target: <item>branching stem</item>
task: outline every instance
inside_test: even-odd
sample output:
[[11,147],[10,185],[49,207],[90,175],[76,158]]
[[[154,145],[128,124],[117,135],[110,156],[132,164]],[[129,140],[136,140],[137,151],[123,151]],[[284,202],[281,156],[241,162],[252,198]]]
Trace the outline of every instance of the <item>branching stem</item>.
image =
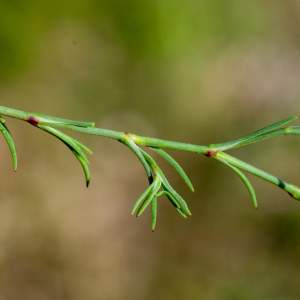
[[[300,189],[294,185],[285,182],[276,177],[246,163],[227,154],[223,151],[268,139],[280,135],[300,135],[300,127],[294,127],[278,128],[296,119],[297,117],[289,118],[266,127],[246,136],[233,141],[220,144],[212,144],[207,146],[203,146],[139,136],[129,133],[115,131],[94,127],[94,123],[69,120],[44,115],[37,113],[20,111],[0,106],[0,114],[19,119],[27,122],[34,126],[42,129],[55,136],[66,144],[72,151],[81,164],[85,172],[87,187],[90,180],[87,158],[83,151],[92,154],[91,150],[77,141],[56,129],[55,128],[65,129],[114,139],[121,142],[134,152],[141,162],[146,171],[149,182],[149,186],[133,207],[132,214],[140,204],[137,214],[137,216],[141,214],[147,206],[151,203],[152,211],[152,229],[153,231],[156,223],[157,209],[157,198],[162,195],[166,195],[181,215],[186,218],[186,214],[191,215],[186,203],[178,193],[171,187],[162,171],[151,157],[138,146],[146,146],[151,148],[158,153],[172,165],[181,176],[193,192],[193,187],[186,174],[176,161],[161,149],[177,150],[201,154],[219,161],[223,163],[234,171],[244,182],[249,192],[255,207],[257,206],[254,190],[249,181],[240,169],[244,170],[269,182],[279,187],[285,191],[295,199],[300,200]],[[17,165],[17,159],[14,141],[8,129],[4,123],[4,119],[0,116],[0,130],[4,136],[9,146],[13,159],[15,170]],[[162,188],[161,192],[158,191]]]

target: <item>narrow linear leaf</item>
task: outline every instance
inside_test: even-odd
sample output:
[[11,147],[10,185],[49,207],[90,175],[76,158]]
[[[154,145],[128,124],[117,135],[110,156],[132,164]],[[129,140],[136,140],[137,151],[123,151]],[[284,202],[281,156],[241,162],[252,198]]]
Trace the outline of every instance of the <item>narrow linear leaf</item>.
[[74,139],[70,137],[68,138],[71,139],[77,146],[91,155],[94,153],[87,147],[81,143]]
[[257,208],[257,202],[255,193],[253,188],[251,184],[245,175],[237,168],[231,165],[231,164],[224,160],[219,158],[215,158],[230,168],[234,171],[236,172],[236,173],[242,180],[246,186],[248,190],[253,203],[254,207]]
[[147,197],[143,202],[139,208],[136,215],[137,217],[143,213],[143,212],[152,200],[154,196],[155,196],[159,189],[161,185],[161,183],[160,179],[156,179],[158,180],[155,180],[155,184],[153,188]]
[[38,124],[38,128],[40,128],[45,131],[53,135],[62,141],[73,153],[82,165],[85,174],[86,180],[86,185],[88,188],[90,181],[90,174],[88,166],[89,161],[85,155],[74,141],[75,140],[71,138],[59,131],[50,127],[39,125]]
[[182,217],[187,218],[187,217],[183,212],[181,209],[182,208],[177,208],[177,210]]
[[268,126],[261,129],[255,132],[238,139],[230,142],[219,144],[215,144],[211,145],[211,147],[219,151],[222,151],[227,150],[232,148],[237,147],[242,143],[255,137],[266,133],[270,131],[280,127],[298,118],[296,117],[291,117],[286,119]]
[[148,195],[150,191],[153,187],[154,185],[154,181],[144,192],[138,199],[135,203],[132,209],[131,214],[132,215],[134,214],[137,208],[143,199]]
[[67,145],[74,154],[81,164],[83,168],[85,175],[86,181],[86,185],[88,188],[90,181],[90,174],[87,162],[73,149],[68,145]]
[[12,156],[14,168],[15,172],[17,169],[17,155],[14,141],[10,132],[6,126],[4,122],[4,120],[1,116],[0,125],[0,130],[4,137],[8,145]]
[[298,126],[294,126],[296,127],[287,127],[271,131],[267,133],[259,135],[255,137],[248,140],[242,142],[238,144],[231,148],[234,148],[247,145],[254,143],[271,138],[276,136],[285,135],[300,135],[300,127]]
[[145,160],[153,170],[160,170],[156,163],[155,162],[150,155],[140,148],[140,151]]
[[38,118],[39,122],[39,125],[51,126],[55,126],[56,123],[71,125],[81,127],[94,127],[95,124],[92,122],[86,122],[70,120],[59,118],[54,117],[45,115],[38,113],[30,112],[29,111],[28,116],[32,116]]
[[145,170],[150,184],[153,182],[153,177],[150,169],[142,153],[142,149],[139,148],[131,139],[124,137],[122,140],[123,143],[131,149],[138,158],[142,164]]
[[157,198],[158,197],[154,196],[151,203],[152,215],[152,231],[154,232],[155,227],[157,218]]
[[159,148],[150,147],[150,149],[151,149],[156,152],[160,155],[171,164],[180,175],[186,183],[190,189],[194,192],[194,190],[193,186],[188,177],[184,171],[178,163],[167,153],[163,150]]
[[190,212],[186,203],[184,200],[171,186],[162,172],[160,170],[159,174],[162,180],[162,182],[166,188],[176,199],[179,203],[183,211],[189,215],[191,215],[191,212]]
[[298,200],[300,200],[300,188],[294,185],[287,183],[275,176],[261,170],[253,166],[227,154],[223,152],[219,152],[216,157],[224,160],[229,163],[233,166],[246,171],[273,184],[277,186],[285,191],[292,197]]
[[74,139],[73,139],[61,132],[53,128],[47,126],[39,125],[37,127],[53,135],[62,141],[72,149],[77,152],[78,155],[82,157],[83,161],[84,159],[86,163],[90,163],[89,162],[86,156],[80,148],[74,141]]

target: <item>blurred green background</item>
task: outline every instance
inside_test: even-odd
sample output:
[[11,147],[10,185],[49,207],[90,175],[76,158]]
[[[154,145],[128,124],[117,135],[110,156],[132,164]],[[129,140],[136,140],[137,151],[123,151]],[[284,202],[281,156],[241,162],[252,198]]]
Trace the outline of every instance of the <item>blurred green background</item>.
[[[197,192],[192,194],[172,168],[155,155],[172,184],[188,203],[193,215],[185,221],[163,196],[159,200],[157,229],[151,233],[151,218],[149,209],[138,219],[130,217],[131,206],[148,185],[142,166],[132,153],[121,144],[108,139],[70,133],[94,151],[90,166],[92,177],[89,189],[85,188],[84,175],[77,160],[64,145],[53,137],[17,120],[7,118],[7,123],[16,141],[19,161],[18,173],[14,173],[9,151],[3,137],[0,144],[0,161],[2,177],[0,187],[0,298],[6,300],[93,299],[203,299],[207,300],[240,299],[273,300],[300,299],[300,205],[277,187],[249,175],[257,194],[259,209],[254,210],[248,193],[241,180],[229,169],[217,162],[195,154],[171,152],[186,171]],[[131,132],[141,135],[204,145],[229,141],[300,112],[300,6],[298,0],[254,0],[250,1],[192,0],[96,0],[54,2],[49,0],[0,0],[0,105],[26,111],[34,111],[63,118],[94,121],[97,127]],[[300,168],[300,140],[296,137],[279,137],[273,140],[230,151],[231,154],[289,182],[299,184]]]

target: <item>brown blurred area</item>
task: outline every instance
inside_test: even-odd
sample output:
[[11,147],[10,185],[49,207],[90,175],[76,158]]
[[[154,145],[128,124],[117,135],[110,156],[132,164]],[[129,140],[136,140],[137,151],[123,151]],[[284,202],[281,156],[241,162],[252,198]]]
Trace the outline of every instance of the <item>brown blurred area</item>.
[[[158,200],[158,220],[155,232],[151,232],[150,209],[138,218],[129,217],[132,205],[148,185],[142,166],[133,154],[120,143],[105,138],[68,133],[95,151],[90,159],[91,185],[86,190],[82,168],[67,147],[53,137],[17,120],[6,118],[6,123],[14,137],[18,153],[18,171],[14,173],[9,149],[2,137],[0,145],[0,163],[2,177],[0,183],[0,300],[97,299],[114,300],[141,299],[267,300],[300,299],[300,205],[281,190],[249,174],[257,195],[259,208],[255,210],[241,180],[229,169],[215,161],[191,153],[169,152],[182,165],[197,191],[192,195],[172,167],[154,155],[171,183],[187,202],[193,215],[184,220],[163,196]],[[203,145],[229,141],[300,112],[300,6],[297,0],[230,1],[210,0],[199,1],[135,0],[36,1],[2,0],[0,4],[0,97],[2,106],[70,119],[96,122],[97,127],[130,132],[140,135]],[[294,136],[278,138],[230,151],[233,155],[289,182],[300,185],[300,140]]]

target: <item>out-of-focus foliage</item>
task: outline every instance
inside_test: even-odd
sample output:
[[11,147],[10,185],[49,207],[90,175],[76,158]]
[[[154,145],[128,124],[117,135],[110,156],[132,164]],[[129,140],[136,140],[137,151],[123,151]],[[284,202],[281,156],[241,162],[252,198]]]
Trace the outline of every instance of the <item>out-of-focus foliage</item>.
[[[6,119],[16,143],[19,160],[18,172],[14,175],[9,150],[3,138],[0,144],[0,162],[2,174],[0,186],[0,253],[1,277],[0,296],[4,299],[183,299],[298,299],[300,293],[298,279],[300,268],[300,206],[283,192],[255,178],[250,178],[257,193],[259,209],[255,211],[240,179],[223,166],[209,159],[191,154],[172,152],[172,156],[178,161],[192,180],[196,193],[192,195],[169,165],[159,161],[171,183],[187,201],[194,216],[186,220],[170,209],[167,199],[158,199],[159,216],[155,234],[149,230],[151,212],[147,209],[148,218],[130,218],[130,209],[147,184],[142,167],[137,159],[121,144],[107,139],[71,134],[92,149],[90,188],[85,188],[80,167],[66,148],[53,138],[18,121]],[[93,121],[100,127],[167,139],[200,144],[219,143],[234,139],[285,118],[299,114],[300,50],[300,6],[296,0],[268,1],[208,0],[202,1],[138,0],[24,1],[1,0],[0,5],[0,93],[1,105],[28,111],[34,111],[63,118]],[[295,137],[279,138],[232,151],[236,156],[285,180],[299,185],[300,141]],[[240,192],[233,191],[239,185]]]

